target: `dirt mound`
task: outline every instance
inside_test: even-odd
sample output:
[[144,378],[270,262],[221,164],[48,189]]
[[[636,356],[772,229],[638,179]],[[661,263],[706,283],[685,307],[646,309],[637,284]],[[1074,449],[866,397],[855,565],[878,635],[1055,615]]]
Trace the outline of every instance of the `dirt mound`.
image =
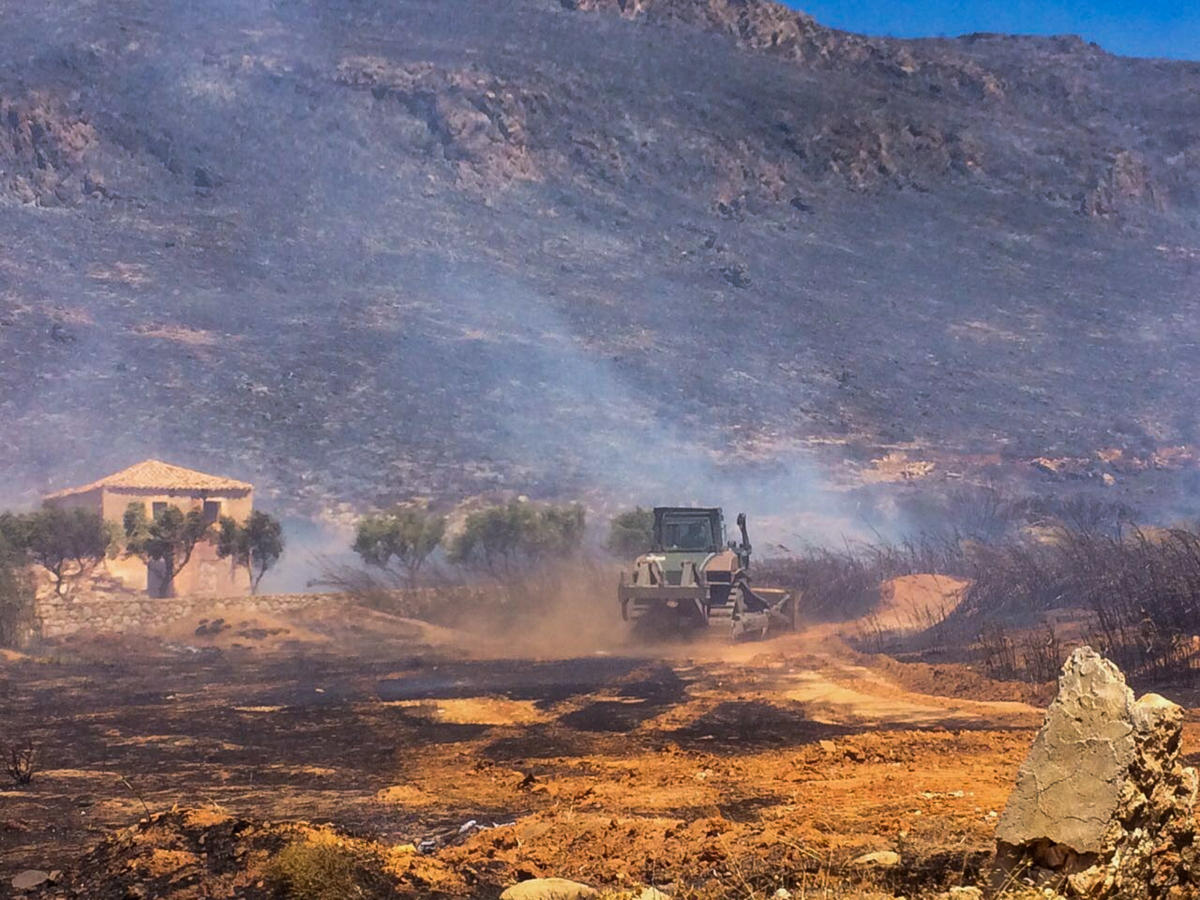
[[950,576],[934,574],[915,574],[891,579],[881,586],[879,606],[871,618],[874,625],[881,630],[893,632],[922,631],[944,620],[960,603],[968,583],[964,580]]
[[296,615],[278,615],[238,605],[216,607],[206,615],[193,615],[179,620],[154,632],[169,642],[198,647],[213,647],[221,649],[254,649],[267,652],[276,651],[296,643],[311,644],[329,644],[329,639],[301,623]]

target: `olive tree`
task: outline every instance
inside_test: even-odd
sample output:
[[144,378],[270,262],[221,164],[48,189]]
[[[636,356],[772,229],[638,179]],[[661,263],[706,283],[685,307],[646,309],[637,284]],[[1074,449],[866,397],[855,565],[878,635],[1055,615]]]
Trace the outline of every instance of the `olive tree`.
[[210,526],[198,509],[184,513],[178,506],[168,505],[157,508],[152,517],[147,515],[144,503],[131,502],[126,509],[123,519],[126,556],[135,556],[143,560],[152,569],[157,568],[161,575],[160,588],[163,596],[174,596],[174,579],[190,560],[196,545],[209,536]]
[[398,507],[385,512],[364,516],[357,524],[355,539],[352,548],[366,564],[390,571],[394,565],[401,570],[410,588],[415,586],[420,570],[429,557],[442,541],[446,528],[445,518],[414,507]]
[[468,514],[461,531],[451,540],[446,556],[453,563],[469,568],[482,569],[494,575],[512,575],[522,569],[552,560],[574,556],[581,546],[586,524],[585,511],[580,504],[558,505],[539,505],[527,502],[513,501],[507,504],[490,507]]
[[116,553],[118,537],[113,526],[95,512],[82,509],[63,509],[49,506],[21,517],[23,521],[17,527],[18,549],[23,550],[29,559],[48,573],[56,593],[61,597],[68,598],[82,579],[93,572],[106,557]]
[[285,544],[281,522],[264,512],[254,510],[244,523],[238,523],[233,517],[221,517],[216,538],[217,555],[222,559],[229,558],[236,565],[245,569],[249,577],[252,593],[257,593],[258,587],[265,573],[276,564],[283,553]]
[[654,515],[653,510],[640,507],[622,512],[611,519],[609,535],[605,544],[609,551],[620,556],[629,556],[642,553],[650,549],[653,539]]

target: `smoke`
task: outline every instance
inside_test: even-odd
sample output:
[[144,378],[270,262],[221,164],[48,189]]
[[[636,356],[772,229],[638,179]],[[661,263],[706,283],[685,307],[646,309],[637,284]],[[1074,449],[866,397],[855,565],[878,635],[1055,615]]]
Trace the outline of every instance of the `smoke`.
[[[557,498],[581,497],[602,513],[633,504],[723,506],[730,516],[743,509],[755,517],[757,535],[766,543],[812,542],[866,535],[859,502],[834,486],[820,462],[802,447],[764,447],[752,438],[755,422],[765,418],[753,395],[742,397],[741,425],[723,426],[714,415],[707,426],[690,411],[696,404],[716,410],[727,405],[739,389],[738,372],[701,343],[690,354],[674,355],[678,365],[695,374],[699,395],[676,404],[665,390],[609,352],[605,340],[583,332],[560,308],[561,301],[520,280],[494,276],[472,279],[446,274],[440,293],[450,301],[439,311],[441,327],[459,329],[464,349],[484,373],[480,388],[495,421],[487,433],[489,457],[532,469],[545,495]],[[647,292],[672,290],[669,284],[647,285]],[[516,482],[510,486],[530,493],[532,484]],[[622,330],[636,327],[634,318]]]
[[[0,259],[0,427],[8,505],[33,504],[40,492],[89,480],[150,456],[255,482],[259,507],[288,517],[289,553],[265,586],[298,590],[317,572],[314,556],[346,553],[348,532],[330,520],[417,495],[451,500],[491,490],[586,502],[600,528],[609,512],[631,505],[696,504],[747,512],[757,549],[903,533],[905,517],[840,483],[845,460],[806,448],[804,435],[950,443],[990,453],[1019,442],[1026,457],[1069,445],[1082,454],[1102,445],[1114,409],[1135,420],[1128,438],[1152,446],[1195,436],[1191,311],[1195,264],[1115,240],[1074,213],[1012,199],[1004,170],[977,173],[983,192],[933,180],[926,191],[839,192],[789,165],[810,121],[862,103],[862,92],[774,61],[584,17],[536,14],[505,5],[220,2],[44,8],[18,3],[0,35],[0,94],[25,97],[33,88],[62,99],[59,125],[94,129],[86,164],[108,193],[56,209],[3,206],[0,242],[19,250]],[[361,54],[385,54],[391,64],[489,77],[528,103],[528,180],[471,188],[456,180],[471,152],[407,105],[335,82],[338,63]],[[716,215],[712,201],[727,181],[774,179],[799,193],[769,201],[748,188],[746,209]],[[999,136],[979,130],[989,169],[1021,162]],[[946,124],[946,110],[908,96],[913,121]],[[457,81],[438,101],[470,116]],[[1151,376],[1093,377],[1103,357],[1121,374],[1153,369]],[[1056,175],[1055,196],[1071,196],[1070,180]]]

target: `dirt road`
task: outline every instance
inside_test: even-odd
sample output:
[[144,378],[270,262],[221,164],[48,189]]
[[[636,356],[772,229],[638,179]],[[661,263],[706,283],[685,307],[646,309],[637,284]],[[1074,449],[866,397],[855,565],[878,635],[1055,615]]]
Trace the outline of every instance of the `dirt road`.
[[[413,854],[409,877],[415,893],[470,894],[527,875],[553,874],[601,883],[708,883],[794,887],[870,850],[895,849],[913,861],[902,878],[932,884],[976,865],[990,845],[992,827],[1041,715],[1036,707],[1018,701],[970,698],[989,694],[987,682],[944,671],[948,696],[911,691],[888,667],[852,653],[827,630],[732,647],[719,641],[554,659],[467,658],[467,650],[394,635],[353,656],[319,646],[279,644],[271,651],[186,645],[129,647],[105,661],[16,658],[0,664],[0,701],[5,743],[33,743],[41,765],[31,786],[0,791],[0,885],[20,868],[68,868],[86,847],[113,828],[174,805],[213,806],[256,818],[325,821],[390,843],[437,846],[433,854]],[[457,833],[466,822],[506,827]]]

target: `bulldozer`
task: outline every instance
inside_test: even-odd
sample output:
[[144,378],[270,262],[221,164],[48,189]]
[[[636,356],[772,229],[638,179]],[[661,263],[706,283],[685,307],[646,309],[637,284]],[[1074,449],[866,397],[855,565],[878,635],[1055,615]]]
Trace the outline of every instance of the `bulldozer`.
[[618,592],[622,618],[638,627],[660,633],[684,634],[711,627],[729,626],[731,638],[765,637],[770,630],[795,630],[798,624],[798,599],[782,589],[751,588],[749,572],[751,549],[744,512],[736,518],[740,540],[726,540],[724,516],[721,508],[655,507],[651,546],[636,559],[632,573],[621,572]]

